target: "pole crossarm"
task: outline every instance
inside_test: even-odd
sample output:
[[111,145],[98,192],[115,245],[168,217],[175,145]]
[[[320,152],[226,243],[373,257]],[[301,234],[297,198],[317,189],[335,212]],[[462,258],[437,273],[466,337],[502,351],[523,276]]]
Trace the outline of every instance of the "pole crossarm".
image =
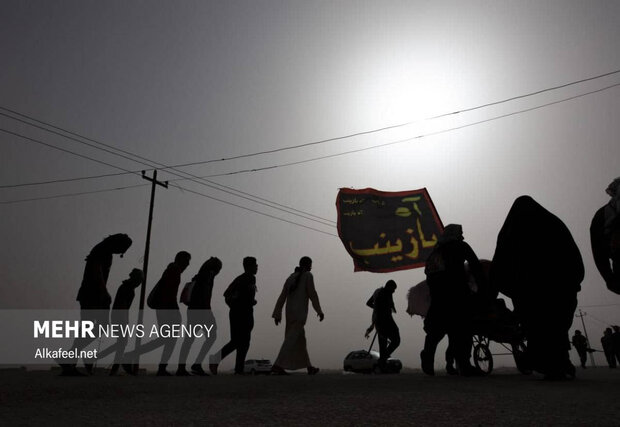
[[167,189],[168,187],[168,181],[159,181],[156,179],[157,175],[157,170],[153,170],[153,176],[152,178],[147,176],[145,170],[141,171],[142,175],[142,178],[157,185],[159,185]]

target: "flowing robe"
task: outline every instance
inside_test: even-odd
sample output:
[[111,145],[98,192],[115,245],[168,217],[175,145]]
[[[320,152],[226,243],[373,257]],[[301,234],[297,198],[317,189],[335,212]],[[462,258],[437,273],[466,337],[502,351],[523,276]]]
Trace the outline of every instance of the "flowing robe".
[[[311,366],[307,349],[304,329],[308,314],[308,304],[310,300],[316,313],[322,313],[312,274],[309,272],[294,273],[289,276],[277,301],[272,318],[281,319],[283,308],[286,302],[286,315],[285,338],[274,365],[279,366],[284,369],[294,370]],[[299,274],[301,274],[298,285],[294,284]]]
[[515,200],[498,236],[496,249],[491,266],[491,280],[495,287],[512,299],[516,314],[521,322],[527,338],[528,356],[536,371],[553,376],[567,374],[574,376],[574,368],[570,362],[568,332],[572,324],[577,303],[577,294],[584,276],[584,266],[580,252],[569,230],[561,220],[528,196],[521,196]]

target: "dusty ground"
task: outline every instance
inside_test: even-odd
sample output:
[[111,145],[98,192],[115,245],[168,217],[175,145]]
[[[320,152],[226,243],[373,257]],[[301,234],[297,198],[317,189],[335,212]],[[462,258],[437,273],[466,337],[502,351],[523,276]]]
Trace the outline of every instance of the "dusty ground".
[[509,369],[497,372],[486,378],[465,378],[444,376],[428,377],[418,372],[395,375],[363,375],[334,373],[322,373],[313,377],[301,374],[284,377],[239,377],[228,375],[213,377],[109,377],[102,374],[87,378],[67,378],[48,371],[0,371],[0,425],[286,425],[563,425],[620,425],[620,369],[591,368],[578,371],[578,379],[568,382],[546,382],[535,376],[523,376]]

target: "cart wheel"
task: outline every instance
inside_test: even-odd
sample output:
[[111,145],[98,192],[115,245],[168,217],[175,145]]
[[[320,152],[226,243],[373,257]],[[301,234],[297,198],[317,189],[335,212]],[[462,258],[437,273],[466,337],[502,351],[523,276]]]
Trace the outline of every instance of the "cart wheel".
[[493,361],[491,353],[488,346],[484,344],[478,344],[474,347],[473,356],[475,365],[482,373],[486,374],[490,374],[493,368]]
[[533,372],[527,360],[527,354],[526,356],[527,346],[525,340],[520,341],[520,342],[512,344],[512,351],[516,365],[517,369],[524,375],[529,375]]
[[487,347],[489,346],[489,339],[484,335],[480,334],[476,334],[472,336],[474,344],[479,344],[483,345]]

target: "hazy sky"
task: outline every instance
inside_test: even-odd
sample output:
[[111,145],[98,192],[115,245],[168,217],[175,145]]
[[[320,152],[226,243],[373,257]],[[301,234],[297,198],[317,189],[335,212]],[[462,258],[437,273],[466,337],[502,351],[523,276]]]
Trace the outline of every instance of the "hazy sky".
[[[589,223],[596,209],[609,200],[603,190],[620,172],[620,86],[511,116],[507,115],[619,84],[620,73],[517,100],[433,120],[422,119],[482,105],[620,70],[620,2],[611,1],[454,1],[229,1],[225,2],[81,1],[4,1],[0,3],[0,106],[166,165],[208,161],[308,143],[411,122],[408,126],[275,153],[182,168],[199,177],[303,161],[409,139],[405,142],[329,158],[261,171],[208,178],[219,184],[335,222],[335,197],[340,187],[401,191],[427,187],[443,223],[462,223],[466,239],[481,258],[492,258],[498,232],[515,197],[527,193],[568,224],[587,266],[580,299],[591,340],[597,345],[607,323],[620,323],[620,297],[608,292],[594,266],[589,245]],[[284,326],[275,327],[269,317],[285,279],[303,255],[313,257],[315,282],[326,317],[322,324],[311,314],[307,330],[310,358],[319,367],[340,367],[347,351],[367,347],[363,334],[372,314],[364,304],[372,291],[392,277],[399,284],[395,297],[402,342],[395,355],[408,366],[418,366],[423,337],[421,318],[404,314],[406,289],[424,279],[422,268],[391,274],[353,273],[353,264],[329,222],[321,224],[189,181],[178,181],[182,188],[157,189],[148,290],[180,249],[194,255],[182,282],[190,279],[208,256],[218,256],[224,263],[215,285],[213,305],[220,330],[217,348],[228,338],[228,320],[222,292],[242,270],[241,259],[249,254],[258,258],[256,324],[248,357],[275,358],[283,338]],[[147,184],[137,175],[127,175],[44,185],[0,189],[1,238],[0,303],[3,308],[77,308],[76,296],[88,251],[106,235],[125,231],[135,242],[124,258],[115,258],[108,284],[111,295],[133,267],[142,267],[150,188],[145,187],[17,203],[11,201]],[[12,132],[134,172],[149,167],[0,116],[0,186],[117,173],[117,169],[6,133]],[[554,247],[544,236],[531,236],[533,244]],[[326,234],[278,220],[273,216],[320,230]],[[233,206],[189,192],[193,191],[237,205]],[[161,179],[179,178],[161,170]],[[511,363],[500,356],[495,365]],[[261,211],[272,218],[239,208]]]

